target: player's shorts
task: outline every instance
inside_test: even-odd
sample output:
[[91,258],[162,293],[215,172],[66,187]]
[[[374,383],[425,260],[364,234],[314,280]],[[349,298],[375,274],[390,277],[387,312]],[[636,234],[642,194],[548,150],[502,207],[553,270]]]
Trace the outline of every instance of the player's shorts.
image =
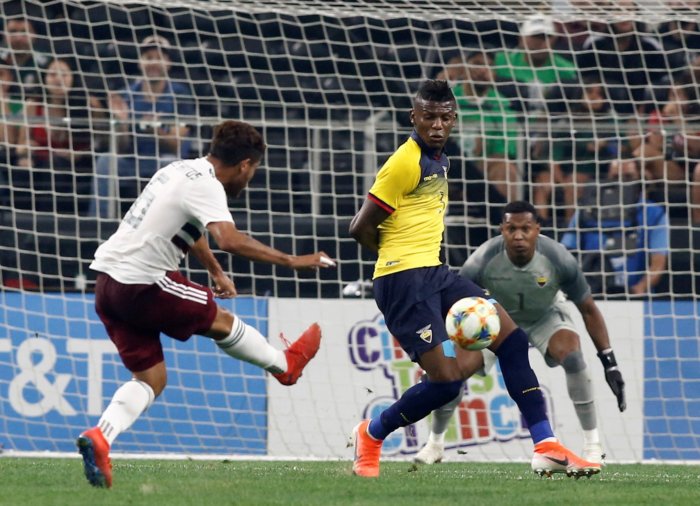
[[[558,331],[563,329],[578,333],[578,329],[576,328],[572,317],[570,304],[566,300],[563,294],[559,292],[547,311],[540,319],[535,322],[521,326],[528,336],[529,343],[539,351],[545,359],[550,339]],[[497,359],[495,353],[485,348],[482,352],[484,360],[484,366],[483,371],[484,375],[488,373],[495,363]],[[558,365],[546,361],[551,366]]]
[[376,278],[373,283],[374,295],[378,307],[383,314],[388,329],[411,359],[415,363],[421,355],[436,346],[449,339],[445,327],[445,318],[450,307],[459,299],[472,296],[486,297],[484,290],[470,280],[460,276],[444,265],[439,266],[411,269]]
[[154,284],[122,284],[103,272],[97,275],[95,289],[95,307],[98,315],[104,324],[111,339],[114,343],[125,366],[132,372],[143,371],[165,360],[160,339],[160,332],[180,341],[185,341],[193,335],[206,333],[211,327],[217,312],[217,307],[210,289],[192,282],[177,272],[171,272]]

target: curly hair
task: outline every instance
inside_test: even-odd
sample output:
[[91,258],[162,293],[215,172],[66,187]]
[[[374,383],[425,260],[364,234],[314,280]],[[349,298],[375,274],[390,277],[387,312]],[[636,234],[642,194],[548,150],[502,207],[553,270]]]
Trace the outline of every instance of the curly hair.
[[267,147],[260,133],[253,127],[247,123],[233,120],[228,120],[216,126],[214,132],[209,152],[210,155],[217,158],[227,165],[235,165],[244,160],[249,159],[257,162],[261,159]]

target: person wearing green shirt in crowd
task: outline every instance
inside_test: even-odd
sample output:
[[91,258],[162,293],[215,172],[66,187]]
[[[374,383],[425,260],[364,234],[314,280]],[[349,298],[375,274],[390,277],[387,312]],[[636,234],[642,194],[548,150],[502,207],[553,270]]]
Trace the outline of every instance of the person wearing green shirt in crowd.
[[604,87],[594,75],[582,78],[582,84],[573,86],[566,90],[566,97],[554,97],[550,95],[550,99],[565,99],[568,105],[558,114],[550,110],[552,126],[550,139],[539,140],[546,146],[538,150],[542,163],[548,164],[551,175],[550,181],[542,181],[533,190],[533,202],[538,210],[538,217],[542,220],[550,219],[552,194],[556,189],[560,189],[561,199],[557,208],[559,217],[567,224],[574,215],[576,204],[586,185],[595,184],[605,179],[611,161],[630,153],[628,144],[620,133],[620,126]]
[[514,50],[508,50],[497,53],[494,60],[494,69],[496,77],[500,81],[527,85],[524,108],[526,111],[544,110],[544,101],[550,88],[557,84],[578,80],[578,72],[574,63],[552,51],[552,43],[557,34],[551,18],[543,15],[536,15],[528,18],[523,24],[520,30],[521,39],[518,48]]
[[517,167],[513,161],[517,159],[518,123],[517,116],[510,106],[509,100],[494,87],[493,60],[492,54],[486,49],[479,48],[468,52],[465,57],[464,79],[452,89],[457,101],[460,134],[459,141],[463,157],[470,163],[487,179],[505,200],[515,198],[519,181]]
[[[537,14],[527,18],[520,28],[520,42],[517,48],[500,52],[494,58],[494,70],[499,86],[526,120],[523,124],[525,129],[524,136],[528,143],[524,151],[529,164],[525,172],[529,174],[528,179],[536,193],[538,189],[551,188],[555,185],[561,183],[552,172],[550,163],[542,159],[553,151],[550,145],[552,125],[548,114],[552,105],[551,95],[565,96],[564,89],[569,86],[577,86],[579,81],[578,70],[574,63],[554,52],[552,48],[556,38],[557,32],[551,17],[541,14]],[[550,221],[552,202],[542,202],[543,194],[533,195],[533,202],[537,208],[538,216],[546,225]],[[545,192],[550,196],[554,194],[550,191]]]

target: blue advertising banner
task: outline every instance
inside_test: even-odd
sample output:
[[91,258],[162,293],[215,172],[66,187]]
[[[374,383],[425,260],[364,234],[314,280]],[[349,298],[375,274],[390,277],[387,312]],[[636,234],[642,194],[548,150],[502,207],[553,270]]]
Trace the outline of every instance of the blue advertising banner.
[[[95,425],[114,392],[131,375],[123,366],[94,309],[94,296],[79,294],[39,294],[20,292],[0,293],[0,448],[23,451],[75,451],[74,440],[81,431]],[[233,359],[220,351],[210,339],[195,335],[185,344],[163,336],[162,340],[168,372],[168,386],[154,404],[115,444],[115,452],[159,452],[265,454],[267,447],[267,397],[265,373],[260,369]],[[267,299],[241,298],[218,302],[267,335]]]
[[694,301],[651,302],[645,305],[645,332],[644,409],[645,424],[644,437],[644,459],[685,460],[700,460],[700,318],[700,304]]

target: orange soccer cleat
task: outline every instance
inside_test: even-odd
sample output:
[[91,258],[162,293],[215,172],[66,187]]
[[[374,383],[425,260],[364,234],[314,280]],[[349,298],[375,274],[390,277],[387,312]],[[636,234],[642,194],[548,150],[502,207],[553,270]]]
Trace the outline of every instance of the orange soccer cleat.
[[285,372],[272,375],[283,385],[291,385],[295,384],[301,375],[303,370],[311,359],[315,356],[320,346],[321,334],[321,329],[317,323],[313,323],[299,338],[299,339],[290,345],[283,336],[279,336],[285,341],[288,347],[284,352],[286,357],[288,366]]
[[109,454],[109,445],[98,426],[84,432],[77,438],[76,443],[79,452],[82,456],[85,475],[90,484],[96,487],[110,488],[112,484],[112,466]]
[[362,420],[353,430],[352,440],[354,445],[354,453],[353,474],[364,477],[371,478],[375,478],[379,476],[379,470],[381,450],[383,441],[372,438],[367,431],[369,424],[369,420]]
[[551,477],[552,473],[565,473],[569,476],[578,478],[582,476],[590,477],[595,474],[598,474],[601,470],[601,464],[587,461],[579,457],[560,443],[556,442],[542,442],[535,445],[535,452],[532,459],[532,468],[538,475]]

